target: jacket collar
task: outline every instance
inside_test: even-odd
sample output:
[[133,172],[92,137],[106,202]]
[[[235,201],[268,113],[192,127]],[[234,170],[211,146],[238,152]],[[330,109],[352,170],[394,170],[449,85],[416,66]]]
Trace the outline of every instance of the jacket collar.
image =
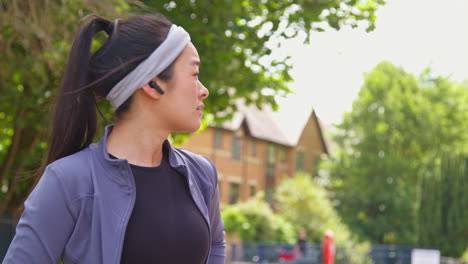
[[[107,139],[113,128],[113,124],[105,127],[104,135],[99,142],[91,145],[90,147],[96,151],[97,151],[95,156],[102,164],[106,164],[117,167],[120,167],[128,164],[128,161],[125,159],[111,159],[107,151],[106,146]],[[163,144],[168,149],[168,153],[169,165],[174,168],[182,167],[186,166],[185,162],[181,155],[179,150],[171,145],[169,141],[166,139]]]

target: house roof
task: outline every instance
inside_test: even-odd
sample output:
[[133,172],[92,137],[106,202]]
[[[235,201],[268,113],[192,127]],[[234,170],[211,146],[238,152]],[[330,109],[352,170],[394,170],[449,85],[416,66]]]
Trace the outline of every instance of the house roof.
[[247,106],[240,101],[236,101],[236,105],[239,110],[234,115],[232,119],[223,123],[222,128],[233,131],[238,130],[243,123],[246,123],[248,130],[252,137],[259,139],[261,139],[279,144],[289,146],[295,146],[288,138],[277,123],[272,119],[271,114],[272,110],[266,106],[260,111],[255,105]]
[[292,117],[287,114],[288,109],[281,109],[277,112],[273,111],[270,106],[264,106],[262,110],[260,110],[254,105],[246,106],[241,99],[235,102],[238,110],[234,115],[232,119],[223,123],[222,128],[232,131],[238,130],[245,121],[248,130],[252,137],[283,145],[292,147],[297,145],[305,127],[308,121],[313,117],[319,130],[320,138],[325,149],[325,153],[328,153],[328,143],[325,139],[322,130],[322,124],[315,114],[313,109],[302,111],[303,115],[296,115]]
[[[271,112],[272,117],[275,121],[282,129],[282,130],[287,137],[289,141],[293,146],[297,145],[299,141],[303,134],[304,130],[306,126],[309,122],[314,122],[316,127],[317,127],[320,140],[324,148],[324,152],[327,154],[329,153],[331,144],[330,143],[325,136],[324,131],[327,127],[318,117],[315,111],[312,107],[304,106],[295,107],[295,109],[289,109],[285,106],[276,112]],[[291,116],[291,113],[296,113],[295,115]]]

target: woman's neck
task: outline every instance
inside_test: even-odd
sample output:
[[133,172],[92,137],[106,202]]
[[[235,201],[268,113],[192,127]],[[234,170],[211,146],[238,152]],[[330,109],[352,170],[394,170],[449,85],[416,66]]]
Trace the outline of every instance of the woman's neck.
[[155,125],[139,123],[135,119],[131,121],[118,121],[114,126],[106,142],[107,152],[121,159],[127,159],[130,164],[147,167],[151,167],[158,166],[161,162],[163,153],[162,148],[164,142],[170,133],[162,131]]

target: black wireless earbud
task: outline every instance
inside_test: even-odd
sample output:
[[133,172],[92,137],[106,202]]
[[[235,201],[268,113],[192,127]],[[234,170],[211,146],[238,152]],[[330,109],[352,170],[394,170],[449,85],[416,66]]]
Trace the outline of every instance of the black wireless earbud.
[[164,94],[165,93],[163,89],[162,91],[162,89],[156,82],[152,81],[150,81],[149,84],[150,87],[157,90],[160,94]]

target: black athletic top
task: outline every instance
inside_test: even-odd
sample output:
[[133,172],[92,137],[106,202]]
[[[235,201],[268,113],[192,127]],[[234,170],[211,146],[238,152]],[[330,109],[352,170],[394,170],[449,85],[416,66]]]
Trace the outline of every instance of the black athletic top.
[[[207,223],[191,197],[187,182],[184,176],[169,166],[167,149],[163,148],[163,158],[160,165],[156,167],[145,167],[130,165],[135,180],[136,190],[136,201],[127,226],[121,259],[121,263],[135,263],[144,264],[148,263],[195,264],[205,263],[209,252],[209,232]],[[111,158],[115,157],[109,154]]]

